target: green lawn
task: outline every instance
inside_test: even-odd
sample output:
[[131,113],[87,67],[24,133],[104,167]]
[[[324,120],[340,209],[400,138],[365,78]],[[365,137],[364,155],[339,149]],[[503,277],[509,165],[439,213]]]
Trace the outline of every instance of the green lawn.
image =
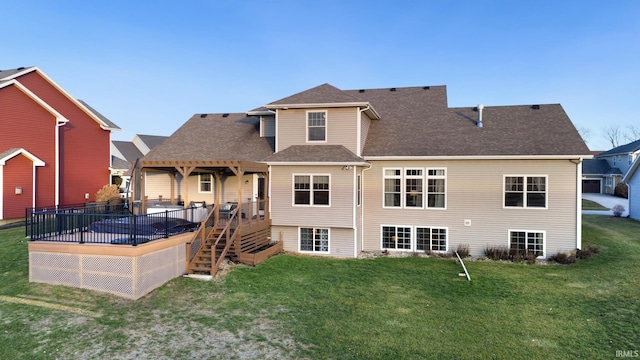
[[610,209],[601,205],[600,204],[590,200],[582,199],[582,210],[602,210],[606,211],[610,210]]
[[27,251],[22,229],[0,231],[0,359],[110,358],[127,359],[150,358],[326,358],[339,359],[500,358],[516,359],[595,358],[615,358],[617,350],[640,350],[640,223],[628,219],[603,216],[584,216],[583,242],[600,246],[600,254],[572,265],[534,265],[471,261],[465,263],[473,279],[470,283],[457,275],[462,269],[454,260],[416,257],[340,260],[280,255],[254,268],[237,265],[220,281],[204,282],[182,278],[174,280],[138,301],[128,301],[109,295],[58,286],[28,283]]

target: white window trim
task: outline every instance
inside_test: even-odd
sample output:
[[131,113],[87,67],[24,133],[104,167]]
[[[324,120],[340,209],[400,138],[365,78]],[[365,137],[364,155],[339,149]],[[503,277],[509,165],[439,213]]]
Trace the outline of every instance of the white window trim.
[[[331,229],[329,228],[325,228],[308,226],[299,226],[297,231],[298,237],[298,252],[302,253],[317,254],[330,254],[331,250]],[[303,250],[301,248],[301,229],[303,228],[309,228],[314,230],[327,230],[327,251]]]
[[[429,210],[447,210],[448,198],[448,185],[447,176],[448,172],[446,167],[426,167],[424,186],[425,186],[425,195],[424,199],[425,203],[425,208]],[[428,179],[444,179],[444,207],[440,208],[441,207],[428,207]],[[443,170],[445,175],[441,176],[439,175],[429,176],[429,170]]]
[[[328,110],[324,109],[316,109],[312,110],[307,110],[305,114],[305,137],[306,143],[316,144],[319,143],[327,143],[328,139],[328,124],[329,120],[328,117]],[[322,111],[325,115],[325,139],[323,140],[309,140],[309,113],[318,113]]]
[[[401,209],[414,210],[418,209],[435,210],[447,210],[448,204],[448,194],[447,167],[384,167],[382,170],[382,207],[385,209]],[[412,176],[407,177],[406,172],[408,170],[422,170],[423,174],[422,177],[423,198],[421,207],[406,206],[406,178],[417,178]],[[385,206],[385,179],[398,179],[398,176],[386,176],[386,170],[400,170],[400,206]],[[444,207],[428,207],[428,179],[444,179],[444,197],[445,195]],[[441,176],[440,175],[432,176],[428,175],[429,170],[443,170],[445,175]]]
[[[502,180],[502,205],[503,209],[521,209],[532,210],[548,210],[549,200],[549,182],[548,175],[532,174],[504,174]],[[527,193],[526,189],[528,177],[545,177],[545,207],[530,207],[526,205]],[[511,206],[505,206],[506,194],[505,185],[506,177],[524,177],[523,190],[523,207]]]
[[[426,173],[424,168],[416,167],[404,167],[401,172],[402,178],[401,182],[403,192],[402,193],[401,203],[401,207],[408,209],[424,209],[426,206]],[[407,197],[407,188],[406,183],[407,179],[422,179],[422,201],[420,206],[407,206],[406,195]],[[422,172],[422,176],[411,175],[407,175],[407,171],[411,171],[413,170],[418,170]]]
[[[386,251],[405,252],[415,252],[415,230],[414,226],[408,225],[401,225],[381,224],[380,227],[380,243],[379,243],[381,251],[388,250]],[[396,233],[398,227],[409,228],[411,229],[410,244],[410,249],[401,249],[383,248],[383,231],[384,227],[392,227],[396,228]]]
[[[331,206],[332,191],[331,186],[332,181],[331,178],[331,174],[327,173],[316,173],[312,174],[308,173],[293,173],[291,182],[292,194],[292,206],[297,207],[315,207],[330,208]],[[317,205],[313,203],[313,180],[314,176],[327,176],[329,180],[329,205]],[[295,176],[310,176],[310,204],[295,204]]]
[[425,251],[423,250],[418,250],[417,247],[417,229],[419,228],[440,229],[438,230],[444,229],[446,232],[446,242],[445,249],[444,251],[438,250],[440,251],[435,251],[430,249],[431,245],[431,238],[429,238],[429,251],[431,252],[445,254],[449,252],[449,246],[450,242],[449,233],[449,228],[447,227],[437,226],[419,225],[421,226],[415,226],[413,232],[413,240],[415,251]]
[[[382,179],[383,177],[382,185],[382,207],[386,209],[401,209],[404,203],[402,198],[404,194],[404,187],[402,183],[404,178],[402,175],[403,168],[399,167],[387,167],[382,169]],[[385,179],[398,179],[398,176],[387,176],[386,173],[387,170],[400,170],[401,175],[400,176],[400,206],[387,206],[385,203]]]
[[511,233],[514,232],[536,233],[541,233],[543,236],[543,254],[542,256],[538,256],[538,258],[546,258],[546,250],[547,240],[546,231],[542,230],[535,230],[513,229],[508,229],[507,234],[507,248],[511,250]]
[[[209,194],[213,193],[214,182],[214,178],[212,174],[198,174],[198,193],[203,194]],[[202,180],[202,175],[209,175],[210,179],[210,186],[211,190],[209,191],[203,191],[201,190]]]

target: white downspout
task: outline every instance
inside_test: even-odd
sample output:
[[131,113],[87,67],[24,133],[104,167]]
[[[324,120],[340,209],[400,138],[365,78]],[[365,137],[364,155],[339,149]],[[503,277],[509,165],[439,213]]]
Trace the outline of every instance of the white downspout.
[[577,162],[575,162],[576,166],[576,214],[576,248],[581,250],[582,246],[582,206],[581,191],[580,191],[582,184],[582,165],[583,159],[579,158]]
[[364,233],[363,229],[364,229],[365,207],[365,198],[364,194],[365,188],[365,179],[364,172],[371,169],[372,165],[370,163],[369,166],[361,171],[361,203],[360,208],[361,206],[361,237],[360,235],[361,241],[361,251],[364,251]]
[[[55,135],[55,175],[54,190],[55,194],[54,205],[57,206],[59,205],[60,197],[60,147],[59,130],[61,126],[65,125],[67,121],[62,119],[56,118]],[[35,206],[35,169],[34,171],[34,208]]]
[[4,193],[3,188],[4,190],[3,183],[3,170],[4,166],[0,166],[0,220],[4,219],[3,218],[3,209],[4,197]]
[[357,178],[357,166],[353,166],[353,182],[354,188],[352,206],[353,206],[352,227],[354,234],[353,242],[354,244],[354,258],[357,258],[357,242],[358,238],[357,221],[357,207],[358,209],[357,202],[358,193],[357,191],[358,187]]

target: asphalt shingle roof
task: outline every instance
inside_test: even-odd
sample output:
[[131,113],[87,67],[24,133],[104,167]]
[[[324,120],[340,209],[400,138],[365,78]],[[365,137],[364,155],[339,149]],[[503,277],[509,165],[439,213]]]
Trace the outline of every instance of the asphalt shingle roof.
[[131,162],[137,160],[135,159],[140,159],[144,156],[140,150],[132,142],[126,141],[112,141],[112,143],[124,157],[124,161]]
[[[534,107],[529,105],[511,106],[485,106],[483,112],[483,128],[476,127],[478,112],[471,107],[459,108],[448,108],[446,86],[436,86],[353,90],[340,90],[328,84],[324,84],[273,102],[268,105],[283,105],[333,103],[370,103],[380,116],[379,120],[372,120],[363,152],[363,157],[372,156],[479,156],[588,155],[589,150],[560,104],[545,104]],[[231,114],[224,118],[221,114],[201,116],[195,115],[168,139],[144,158],[150,160],[217,160],[276,161],[324,161],[318,159],[336,159],[342,156],[334,149],[320,145],[291,147],[272,157],[274,138],[259,138],[259,118],[238,114]],[[321,151],[328,151],[331,155],[324,156]]]
[[27,69],[33,68],[33,66],[29,67],[21,67],[14,69],[12,69],[0,70],[0,82],[4,81],[5,79],[23,71]]
[[363,163],[364,159],[359,157],[342,145],[294,145],[267,157],[261,160],[268,162],[327,162],[350,163]]
[[635,152],[639,150],[640,150],[640,139],[633,142],[619,146],[605,152],[598,154],[597,157],[601,157],[614,155],[621,154],[627,154]]
[[163,142],[168,138],[167,136],[149,135],[145,135],[137,134],[138,138],[139,138],[146,144],[149,149],[152,149],[157,146]]
[[210,161],[224,160],[239,161],[259,161],[274,152],[274,138],[259,137],[259,117],[247,116],[243,113],[233,113],[231,114],[197,114],[193,116],[173,134],[161,144],[150,151],[144,158],[145,160],[168,161],[187,161],[191,160]]
[[582,173],[585,175],[603,175],[608,173],[611,169],[610,165],[606,160],[602,159],[585,159],[582,164]]
[[103,115],[85,102],[79,99],[77,99],[80,103],[86,107],[108,126],[109,128],[116,129],[121,129],[117,125]]

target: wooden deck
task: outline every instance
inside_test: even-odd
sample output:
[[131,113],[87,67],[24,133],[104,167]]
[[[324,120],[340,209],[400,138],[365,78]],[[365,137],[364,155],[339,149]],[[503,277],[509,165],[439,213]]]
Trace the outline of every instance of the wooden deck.
[[221,263],[227,256],[248,265],[254,266],[283,251],[283,243],[271,241],[271,219],[255,217],[249,219],[245,218],[238,219],[237,214],[233,214],[231,218],[215,219],[212,211],[195,234],[192,241],[187,244],[187,273],[205,273],[215,275]]

